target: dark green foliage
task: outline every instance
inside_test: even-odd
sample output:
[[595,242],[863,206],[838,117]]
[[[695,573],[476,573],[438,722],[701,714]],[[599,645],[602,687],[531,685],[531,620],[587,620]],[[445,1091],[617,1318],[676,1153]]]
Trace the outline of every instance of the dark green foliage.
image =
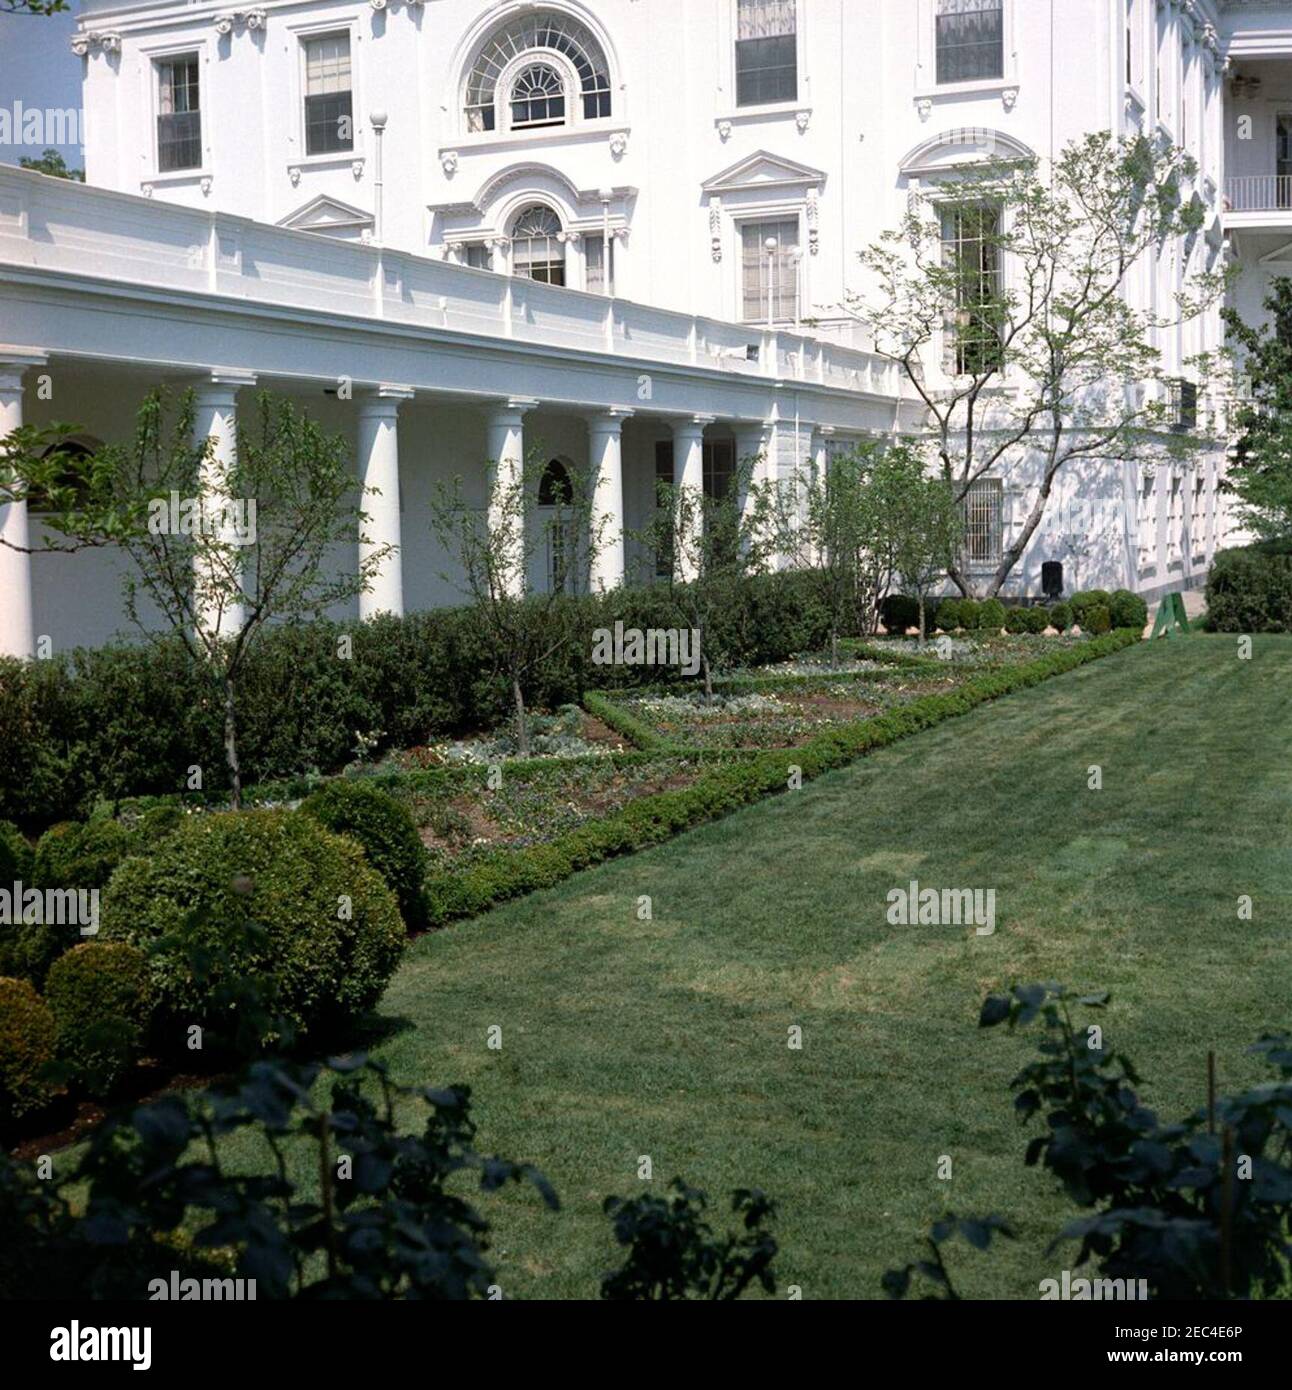
[[1113,628],[1135,628],[1142,631],[1147,624],[1148,613],[1147,604],[1141,596],[1124,589],[1115,590],[1108,605]]
[[933,1224],[926,1240],[928,1257],[899,1269],[886,1271],[881,1282],[885,1293],[891,1298],[901,1300],[909,1292],[913,1276],[920,1275],[937,1291],[925,1295],[932,1300],[955,1301],[959,1298],[942,1255],[942,1246],[958,1236],[978,1251],[987,1251],[994,1237],[1014,1239],[1016,1234],[1002,1219],[994,1215],[981,1218],[959,1218],[951,1212]]
[[1064,632],[1073,626],[1075,621],[1075,615],[1071,605],[1066,602],[1061,602],[1051,607],[1048,615],[1050,624],[1060,632]]
[[977,630],[980,626],[980,617],[982,606],[978,601],[970,599],[961,599],[959,608],[960,626],[966,630]]
[[1033,634],[1042,634],[1050,624],[1050,616],[1045,607],[1041,606],[1033,606],[1023,610],[1026,622],[1026,631]]
[[775,1205],[760,1191],[737,1190],[732,1196],[731,1212],[741,1219],[741,1232],[717,1240],[705,1218],[707,1195],[679,1178],[672,1182],[673,1198],[648,1195],[627,1199],[608,1197],[602,1207],[612,1219],[616,1241],[629,1250],[623,1267],[603,1277],[601,1292],[602,1299],[648,1301],[697,1299],[733,1301],[755,1282],[772,1295],[776,1287],[772,1262],[779,1250],[776,1241],[762,1225],[774,1215]]
[[[281,810],[192,816],[145,858],[128,859],[113,877],[102,904],[102,938],[129,941],[149,953],[156,1003],[172,1022],[170,1045],[176,1045],[182,1030],[197,1022],[227,1037],[234,1030],[227,1003],[216,987],[230,978],[268,977],[275,989],[275,1007],[297,1035],[349,1026],[376,1003],[402,955],[406,935],[395,898],[354,841],[329,833],[311,818]],[[225,967],[213,981],[196,977],[190,960],[194,949],[225,954]]]
[[[513,1182],[533,1185],[549,1208],[558,1207],[556,1196],[537,1169],[475,1152],[468,1089],[405,1088],[394,1084],[383,1065],[353,1054],[319,1066],[262,1060],[230,1087],[196,1094],[178,1094],[111,1116],[95,1131],[83,1156],[71,1173],[40,1183],[31,1166],[0,1156],[0,1294],[20,1278],[24,1296],[38,1298],[145,1298],[151,1281],[233,1249],[233,1276],[255,1280],[257,1299],[454,1300],[486,1297],[496,1275],[486,1260],[489,1224],[463,1194],[462,1173],[474,1174],[484,1194]],[[228,1173],[212,1161],[206,1140],[246,1129],[257,1130],[277,1161],[269,1175]],[[297,1143],[316,1150],[310,1166],[325,1186],[320,1199],[299,1191],[287,1176],[286,1150]],[[429,1110],[421,1135],[400,1134],[395,1113],[420,1101]],[[335,1155],[343,1151],[354,1158],[351,1178],[338,1177]],[[63,1192],[82,1183],[89,1191],[74,1213]],[[183,1234],[197,1229],[191,1247]]]
[[43,1070],[54,1061],[56,1029],[54,1017],[28,980],[0,977],[0,1126],[49,1104],[58,1090],[43,1074]]
[[1109,607],[1111,603],[1111,595],[1106,591],[1096,589],[1087,591],[1080,591],[1074,594],[1069,601],[1074,614],[1074,621],[1087,630],[1087,614],[1090,609],[1097,606]]
[[21,881],[29,885],[33,883],[32,871],[34,858],[32,849],[24,836],[12,822],[0,820],[0,886],[10,887],[15,881]]
[[[486,635],[466,609],[444,609],[362,624],[307,623],[268,628],[246,661],[238,691],[239,751],[245,783],[339,770],[353,760],[361,737],[379,753],[499,725],[511,715],[511,705]],[[180,792],[192,764],[204,768],[208,790],[220,791],[225,771],[221,709],[208,680],[178,643],[119,645],[26,663],[0,657],[0,816],[46,823],[83,816],[98,796],[112,802],[131,796]],[[578,701],[584,689],[649,683],[658,673],[647,667],[592,666],[593,632],[618,622],[641,629],[682,627],[675,590],[620,589],[603,597],[572,598],[553,604],[541,621],[571,630],[529,681],[526,698],[530,707],[555,709]],[[713,621],[709,642],[733,666],[763,665],[821,648],[830,638],[831,618],[806,575],[780,574],[752,577],[733,586]]]
[[1102,604],[1098,604],[1089,607],[1085,610],[1083,622],[1083,631],[1095,636],[1105,635],[1112,630],[1112,621],[1109,606]]
[[880,609],[881,620],[885,628],[890,634],[901,635],[907,632],[910,628],[919,626],[920,616],[920,606],[917,598],[901,595],[890,595],[881,602]]
[[1005,623],[1006,630],[1012,634],[1019,634],[1026,633],[1031,630],[1028,615],[1029,610],[1018,606],[1006,608]]
[[148,958],[128,943],[104,941],[78,944],[52,964],[46,981],[45,996],[57,1024],[57,1048],[60,1059],[70,1064],[73,1078],[93,1097],[106,1097],[141,1056],[149,1021],[151,989]]
[[36,847],[33,872],[36,885],[41,888],[104,889],[121,862],[142,845],[125,825],[113,820],[102,819],[84,823],[63,822],[52,827],[43,834]]
[[369,781],[343,778],[329,783],[306,799],[298,808],[333,832],[355,840],[395,894],[407,926],[418,927],[422,917],[422,883],[425,867],[425,852],[409,807]]
[[493,851],[465,868],[431,869],[426,880],[427,919],[432,926],[479,914],[497,903],[551,886],[596,863],[667,840],[679,832],[786,789],[792,765],[807,781],[901,738],[971,710],[981,704],[1123,649],[1139,638],[1126,632],[1052,652],[1026,665],[985,673],[946,693],[925,696],[857,724],[829,729],[798,748],[764,752],[740,761],[718,763],[688,787],[644,797],[617,811],[587,822],[555,840],[529,848]]
[[1252,547],[1224,550],[1217,554],[1208,577],[1206,592],[1208,626],[1217,631],[1237,633],[1292,632],[1292,542],[1267,542]]
[[1001,601],[993,598],[983,601],[978,607],[976,622],[977,629],[981,631],[997,633],[1005,627],[1007,615],[1005,607]]
[[946,632],[952,632],[963,626],[962,617],[962,600],[955,598],[946,598],[941,601],[936,611],[935,626]]
[[[1076,1010],[1107,1006],[1107,992],[1077,996],[1056,984],[1030,984],[985,999],[979,1026],[1024,1026],[1041,1019],[1045,1029],[1039,1053],[1012,1081],[1017,1115],[1024,1123],[1039,1120],[1041,1131],[1027,1143],[1024,1164],[1047,1168],[1074,1204],[1092,1213],[1067,1224],[1050,1247],[1079,1240],[1078,1268],[1093,1260],[1104,1280],[1145,1280],[1149,1298],[1184,1300],[1277,1297],[1286,1291],[1289,1224],[1292,1220],[1292,1035],[1266,1035],[1251,1050],[1276,1070],[1279,1079],[1217,1101],[1212,1115],[1203,1107],[1176,1124],[1165,1124],[1139,1097],[1140,1078],[1130,1059],[1105,1047],[1102,1034],[1076,1020]],[[934,1261],[887,1274],[883,1284],[892,1297],[905,1294],[912,1269],[919,1268],[950,1297],[956,1296],[936,1248],[950,1232],[944,1222],[934,1228]]]

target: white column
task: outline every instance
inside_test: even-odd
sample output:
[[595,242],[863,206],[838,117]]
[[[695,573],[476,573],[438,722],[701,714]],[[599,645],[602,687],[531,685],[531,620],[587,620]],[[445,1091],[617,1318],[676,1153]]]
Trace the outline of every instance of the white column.
[[606,592],[621,586],[625,580],[626,560],[624,529],[625,522],[622,447],[623,422],[633,412],[617,409],[604,412],[589,420],[590,452],[590,468],[594,475],[591,521],[592,534],[598,543],[597,553],[592,557],[591,584],[592,592]]
[[752,463],[740,500],[742,513],[748,507],[751,489],[764,481],[769,475],[769,461],[768,457],[771,435],[771,425],[767,423],[745,423],[734,425],[738,477],[746,478],[745,468]]
[[[23,499],[0,507],[0,535],[7,544],[0,545],[0,655],[30,660],[35,654],[31,572],[27,502]],[[0,348],[0,440],[23,425],[23,373],[27,367],[43,365],[48,360],[43,353],[27,349]]]
[[829,472],[830,452],[830,444],[836,433],[835,428],[827,426],[814,428],[811,445],[812,457],[811,465],[813,478],[818,482],[823,482]]
[[[211,442],[201,466],[198,484],[203,507],[220,508],[232,499],[230,476],[237,463],[237,429],[236,396],[239,388],[255,386],[256,376],[250,372],[214,370],[195,388],[194,442],[199,448]],[[216,538],[220,554],[225,557],[223,564],[204,564],[200,550],[195,559],[195,612],[199,629],[225,636],[236,635],[244,618],[244,606],[225,595],[204,597],[202,591],[213,571],[218,574],[227,564],[228,548],[232,543],[231,535],[225,531]]]
[[[703,464],[705,427],[714,422],[714,417],[699,415],[673,423],[674,488],[677,492],[686,494],[693,518],[698,520],[697,512],[702,503],[704,481]],[[683,545],[678,548],[677,575],[682,582],[688,582],[695,578],[694,548]]]
[[398,434],[398,413],[401,404],[415,396],[411,388],[383,384],[358,398],[358,458],[364,492],[361,506],[368,519],[362,524],[359,545],[360,565],[368,564],[377,552],[388,546],[393,550],[371,576],[371,587],[360,595],[360,618],[366,622],[383,613],[404,616]]
[[[504,530],[516,531],[523,518],[523,511],[518,515],[514,503],[514,490],[524,479],[524,418],[539,402],[530,398],[514,397],[491,408],[486,426],[488,468],[489,508],[488,523],[491,535]],[[518,597],[523,595],[526,583],[524,537],[518,533],[511,537],[503,582],[509,592]]]

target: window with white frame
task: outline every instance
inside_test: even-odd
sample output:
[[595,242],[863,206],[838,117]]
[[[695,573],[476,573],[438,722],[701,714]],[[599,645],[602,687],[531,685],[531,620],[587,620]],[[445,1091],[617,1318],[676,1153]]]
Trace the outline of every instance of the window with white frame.
[[199,65],[199,55],[193,53],[164,59],[157,63],[158,96],[157,135],[157,165],[161,173],[201,168],[202,164]]
[[998,565],[1003,555],[1004,490],[1002,479],[979,479],[971,485],[962,503],[964,523],[964,557],[966,565],[973,570]]
[[562,225],[556,213],[545,205],[537,204],[523,210],[515,220],[512,232],[512,270],[514,275],[543,283],[562,286],[566,285],[565,244],[562,238]]
[[799,223],[796,217],[741,223],[742,259],[742,317],[747,322],[780,323],[794,322],[798,316],[799,238]]
[[737,0],[737,35],[735,48],[737,105],[741,107],[792,102],[798,100],[798,47],[797,0]]
[[[586,234],[584,242],[585,262],[585,287],[588,292],[609,295],[614,294],[615,258],[615,240],[613,236],[607,241],[601,233]],[[607,252],[609,257],[609,272],[606,265]]]
[[1168,520],[1168,541],[1167,558],[1169,564],[1178,562],[1182,559],[1183,508],[1183,491],[1182,478],[1177,475],[1172,478],[1171,485]]
[[1137,86],[1141,78],[1142,59],[1141,54],[1141,13],[1139,7],[1139,0],[1125,0],[1126,11],[1125,34],[1125,58],[1126,68],[1125,79],[1127,86]]
[[306,155],[314,155],[344,152],[353,150],[353,119],[350,41],[348,33],[334,33],[304,39],[304,110]]
[[945,205],[941,210],[943,265],[951,277],[949,309],[945,337],[945,367],[952,374],[980,375],[992,371],[1000,358],[1004,286],[1001,249],[1001,208],[992,204],[966,203]]
[[937,82],[943,84],[1002,79],[1004,75],[1004,0],[937,0],[935,37]]
[[1157,539],[1157,511],[1156,474],[1146,470],[1141,477],[1137,497],[1137,510],[1136,527],[1139,569],[1146,570],[1156,563]]
[[594,120],[612,115],[612,98],[609,65],[604,50],[586,26],[559,12],[541,10],[513,19],[492,34],[484,44],[467,77],[464,102],[468,132],[561,127],[573,119]]
[[463,264],[479,270],[493,270],[493,264],[491,248],[484,242],[474,242],[463,245],[461,249]]

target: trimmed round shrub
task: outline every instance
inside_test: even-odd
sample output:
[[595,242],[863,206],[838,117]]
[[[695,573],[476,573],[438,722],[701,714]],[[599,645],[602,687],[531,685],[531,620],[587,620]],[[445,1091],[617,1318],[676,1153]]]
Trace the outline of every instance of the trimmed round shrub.
[[955,598],[945,598],[938,604],[934,621],[934,626],[948,632],[953,631],[961,627],[962,600]]
[[0,981],[0,1119],[7,1121],[20,1117],[49,1103],[58,1093],[58,1088],[39,1074],[55,1057],[56,1025],[50,1009],[27,980],[3,977]]
[[1142,597],[1128,590],[1120,589],[1112,594],[1109,608],[1113,628],[1133,628],[1142,630],[1147,625],[1148,615],[1147,604]]
[[967,630],[976,630],[979,626],[981,604],[971,599],[962,599],[960,603],[960,626]]
[[33,882],[32,874],[33,852],[26,839],[12,822],[0,819],[0,886],[11,889],[13,883],[18,880],[28,884]]
[[1064,632],[1073,626],[1075,619],[1074,610],[1068,602],[1060,602],[1049,609],[1049,624],[1060,632]]
[[[395,897],[354,841],[331,833],[313,818],[285,810],[216,813],[189,818],[145,857],[127,859],[113,877],[102,904],[102,940],[126,940],[148,952],[155,1002],[169,1018],[225,1030],[235,1022],[227,988],[238,981],[268,980],[273,986],[272,1013],[290,1023],[298,1036],[350,1025],[378,1001],[402,954],[407,937]],[[192,964],[195,949],[216,960],[217,966],[196,978]],[[274,1041],[274,1030],[267,1029],[261,1042]]]
[[1029,631],[1028,609],[1016,606],[1006,609],[1005,629],[1012,634],[1021,634]]
[[1292,632],[1292,543],[1285,541],[1266,541],[1253,546],[1222,550],[1215,556],[1206,585],[1207,625],[1213,631],[1240,633]]
[[420,924],[422,917],[422,889],[426,856],[412,813],[402,802],[367,781],[339,780],[326,785],[303,801],[299,809],[332,831],[355,840],[395,894],[405,921],[410,927]]
[[998,632],[1006,625],[1007,613],[1003,604],[1000,600],[992,598],[982,602],[979,606],[977,617],[977,627],[979,631]]
[[151,985],[148,959],[142,951],[124,941],[97,941],[78,944],[54,962],[47,976],[45,998],[56,1022],[58,1056],[71,1065],[75,1079],[94,1097],[107,1096],[141,1056],[150,1016]]
[[1095,636],[1104,635],[1112,630],[1112,622],[1109,608],[1105,605],[1095,605],[1086,609],[1082,623],[1083,631]]
[[1033,606],[1024,610],[1026,622],[1026,631],[1032,634],[1042,634],[1050,624],[1050,615],[1044,606]]
[[42,888],[104,889],[120,863],[136,849],[137,841],[130,831],[118,821],[105,819],[86,823],[66,822],[51,827],[41,838],[36,847],[33,872],[36,885]]
[[1069,601],[1074,613],[1074,620],[1085,629],[1088,625],[1086,615],[1089,610],[1097,606],[1108,607],[1111,603],[1111,595],[1106,591],[1095,589],[1087,591],[1079,591],[1073,595]]
[[919,624],[919,603],[917,599],[902,595],[888,595],[880,605],[881,620],[889,633],[900,635]]

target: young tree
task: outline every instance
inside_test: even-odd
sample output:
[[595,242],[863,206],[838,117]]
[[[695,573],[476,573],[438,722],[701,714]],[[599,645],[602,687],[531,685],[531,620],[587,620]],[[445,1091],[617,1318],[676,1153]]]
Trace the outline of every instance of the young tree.
[[894,542],[894,567],[905,588],[917,598],[919,606],[919,647],[925,647],[927,627],[927,599],[932,590],[956,563],[962,551],[964,532],[963,513],[950,484],[943,477],[930,475],[922,458],[913,451],[905,451],[906,475],[898,489],[892,519]]
[[[138,412],[135,438],[129,446],[110,444],[83,458],[59,447],[76,431],[66,426],[20,429],[0,443],[0,504],[40,496],[49,509],[43,520],[52,535],[41,549],[71,551],[100,546],[117,546],[134,562],[125,579],[126,614],[151,641],[173,635],[208,675],[223,707],[224,747],[233,807],[241,806],[241,774],[237,737],[237,690],[251,653],[270,622],[304,622],[367,591],[392,552],[391,546],[367,546],[362,531],[366,521],[344,438],[329,435],[288,401],[261,392],[247,428],[240,417],[233,463],[215,468],[212,440],[194,442],[194,405],[191,391],[173,408],[163,391],[151,392]],[[357,545],[363,554],[355,570],[335,573],[330,562],[337,548]]]
[[[1036,533],[1062,471],[1075,463],[1157,463],[1197,442],[1170,431],[1172,383],[1164,377],[1157,342],[1166,331],[1197,316],[1223,289],[1224,275],[1194,268],[1208,257],[1200,239],[1206,209],[1183,191],[1197,170],[1185,153],[1138,136],[1121,140],[1098,132],[1071,143],[1044,172],[1035,161],[986,159],[963,166],[953,178],[913,198],[902,224],[861,254],[870,286],[848,298],[848,307],[867,326],[877,352],[895,364],[925,411],[924,430],[943,477],[961,503],[984,477],[1016,479],[1035,499],[986,583],[983,596],[997,595]],[[1187,267],[1169,312],[1134,307],[1127,289],[1136,266],[1169,250]],[[949,575],[963,594],[973,593],[973,577],[953,563]]]
[[706,701],[713,701],[713,668],[727,656],[720,644],[715,621],[743,579],[766,570],[776,547],[772,489],[756,480],[759,459],[741,459],[727,490],[720,496],[709,496],[702,488],[658,482],[655,513],[645,527],[635,533],[650,580],[655,579],[657,558],[667,560],[669,575],[665,580],[680,621],[697,634]]
[[1249,396],[1236,421],[1241,432],[1226,487],[1237,499],[1242,521],[1264,539],[1292,538],[1292,280],[1279,276],[1272,281],[1264,305],[1269,320],[1260,327],[1250,327],[1232,308],[1222,311],[1230,345],[1239,359],[1238,369],[1249,381]]
[[[513,706],[517,747],[520,756],[529,757],[531,742],[525,688],[548,659],[574,639],[575,627],[561,618],[564,599],[588,591],[592,563],[606,545],[607,519],[593,516],[593,491],[586,473],[573,468],[553,487],[553,506],[539,509],[537,477],[543,472],[541,458],[532,454],[527,469],[500,470],[492,460],[487,469],[491,487],[489,505],[483,510],[467,498],[461,477],[438,484],[431,498],[431,525],[440,546],[458,562],[459,574],[443,573],[444,580],[457,586],[476,612],[493,649],[496,673],[505,680]],[[527,588],[536,563],[550,559],[547,588],[527,597]]]

